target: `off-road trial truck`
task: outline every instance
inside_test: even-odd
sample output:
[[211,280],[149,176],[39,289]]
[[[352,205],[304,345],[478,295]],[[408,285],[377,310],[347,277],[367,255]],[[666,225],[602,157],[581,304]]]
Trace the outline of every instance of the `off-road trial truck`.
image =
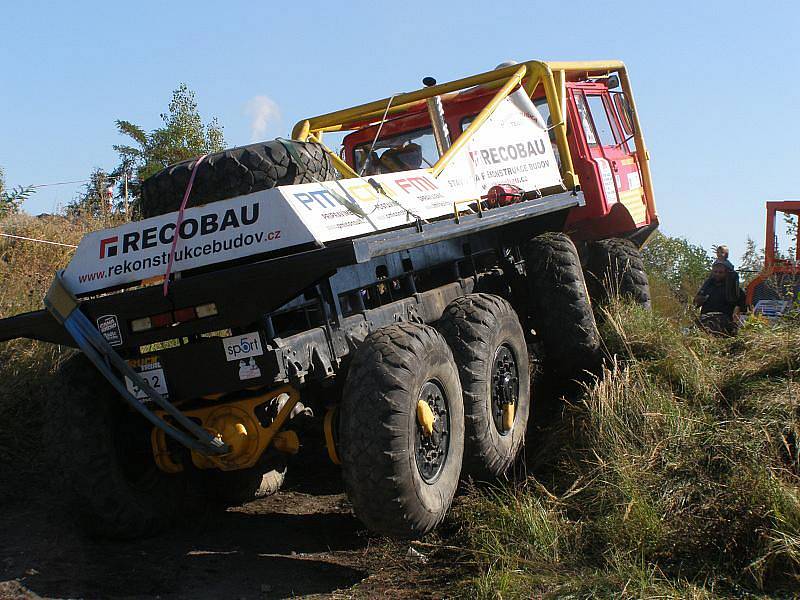
[[[597,365],[600,343],[591,303],[613,289],[649,305],[649,290],[638,249],[658,224],[645,145],[625,66],[620,61],[550,62],[529,61],[443,84],[426,78],[422,89],[301,121],[288,139],[240,147],[173,165],[142,183],[141,220],[84,236],[67,269],[57,274],[42,310],[0,320],[0,341],[24,337],[81,349],[61,365],[47,406],[45,442],[58,462],[52,473],[90,533],[118,538],[151,534],[194,505],[241,503],[279,490],[288,458],[299,467],[315,447],[338,465],[355,514],[373,531],[405,537],[424,535],[443,520],[461,478],[488,479],[506,472],[523,444],[531,402],[530,365],[535,362],[558,377],[571,378]],[[338,154],[323,144],[323,134],[342,143]]]

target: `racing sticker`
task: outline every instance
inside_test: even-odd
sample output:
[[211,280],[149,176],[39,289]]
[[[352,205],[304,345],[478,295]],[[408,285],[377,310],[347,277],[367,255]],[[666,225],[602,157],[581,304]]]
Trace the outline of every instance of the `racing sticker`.
[[247,360],[239,360],[239,379],[242,381],[261,377],[261,372],[254,358],[250,358]]
[[117,316],[115,315],[107,315],[99,317],[96,321],[98,330],[104,337],[111,346],[120,346],[123,342],[122,335]]
[[[205,265],[273,251],[290,246],[313,242],[313,238],[289,205],[281,200],[282,190],[274,188],[233,199],[187,209],[181,224],[177,225],[178,213],[171,213],[140,221],[129,222],[115,228],[93,232],[83,238],[64,274],[64,279],[71,292],[78,294],[144,280],[163,275],[172,257],[176,272]],[[177,243],[173,254],[171,245],[177,237]]]
[[598,167],[602,185],[606,198],[608,204],[616,203],[618,201],[618,197],[614,181],[614,177],[608,162],[605,158],[596,157],[594,160]]
[[263,348],[261,342],[259,333],[257,332],[242,334],[225,338],[222,339],[223,346],[227,361],[235,361],[257,356],[263,355]]
[[[152,356],[129,360],[128,363],[142,378],[146,380],[155,391],[165,398],[169,398],[164,370],[157,356]],[[147,400],[148,396],[145,392],[133,383],[133,381],[126,376],[125,381],[128,390],[137,400]]]

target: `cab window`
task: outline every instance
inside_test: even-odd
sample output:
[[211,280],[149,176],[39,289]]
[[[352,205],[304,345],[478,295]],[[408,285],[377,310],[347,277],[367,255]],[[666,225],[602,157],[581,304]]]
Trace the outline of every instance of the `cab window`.
[[585,95],[581,92],[575,92],[575,99],[581,123],[589,146],[596,146],[601,145],[605,147],[614,146],[619,142],[614,128],[610,122],[603,97],[599,95]]
[[554,125],[551,114],[549,105],[545,97],[541,97],[533,100],[535,106],[542,118],[548,130],[548,133],[559,170],[561,169],[561,163],[560,152],[557,145]]
[[426,168],[432,166],[438,159],[438,151],[432,129],[428,127],[410,132],[380,139],[372,147],[372,142],[368,142],[355,147],[355,170],[366,175],[373,175],[400,171]]
[[555,132],[550,111],[550,108],[546,98],[543,97],[533,100],[535,106],[544,121],[545,125],[548,129],[548,133],[554,148],[556,147]]
[[613,93],[613,102],[617,110],[617,111],[622,126],[624,136],[634,136],[634,127],[630,105],[625,95],[621,92]]

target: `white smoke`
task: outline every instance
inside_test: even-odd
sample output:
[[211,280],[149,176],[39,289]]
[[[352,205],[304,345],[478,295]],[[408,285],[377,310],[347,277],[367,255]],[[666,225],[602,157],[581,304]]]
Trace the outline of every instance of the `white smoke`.
[[280,121],[281,115],[278,105],[270,98],[264,95],[259,95],[248,100],[245,106],[245,113],[250,119],[250,125],[251,129],[250,136],[252,142],[263,140],[266,136],[267,129],[276,122]]

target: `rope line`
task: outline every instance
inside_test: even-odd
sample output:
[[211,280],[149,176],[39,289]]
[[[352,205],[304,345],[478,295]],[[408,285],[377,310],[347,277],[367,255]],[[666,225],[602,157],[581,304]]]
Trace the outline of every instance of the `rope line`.
[[389,99],[387,105],[377,129],[369,151],[358,175],[360,179],[367,167],[370,163],[373,152],[383,126],[386,121],[387,116],[394,99],[397,94],[393,94]]
[[74,184],[81,183],[85,183],[91,181],[90,179],[82,179],[84,180],[79,180],[59,182],[39,184],[34,184],[26,187],[35,188],[39,188],[55,186]]
[[55,245],[68,247],[73,248],[77,248],[77,245],[57,242],[46,240],[14,235],[10,234],[0,233],[0,236],[23,240]]

